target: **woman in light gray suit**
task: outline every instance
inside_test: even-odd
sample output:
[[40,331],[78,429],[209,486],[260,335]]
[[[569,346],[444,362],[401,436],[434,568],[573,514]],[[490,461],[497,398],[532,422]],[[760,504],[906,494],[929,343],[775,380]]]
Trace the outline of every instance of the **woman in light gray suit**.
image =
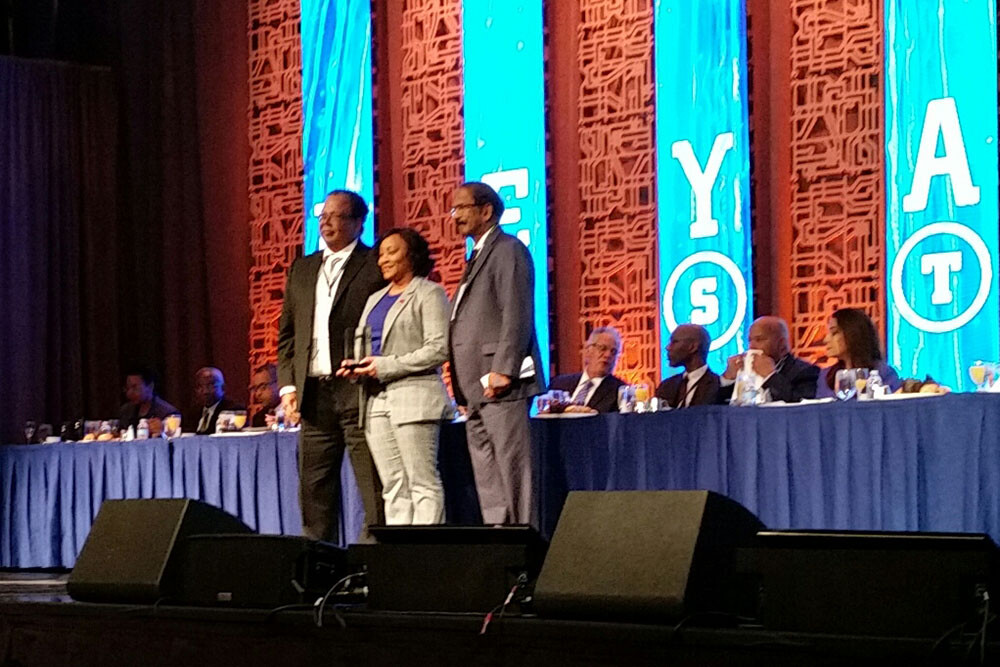
[[346,359],[338,375],[363,378],[367,394],[365,424],[367,442],[383,485],[386,521],[387,525],[443,523],[444,519],[444,497],[437,466],[437,448],[441,421],[453,417],[453,408],[440,374],[441,365],[448,357],[449,304],[444,288],[426,279],[433,266],[427,242],[416,230],[398,227],[385,233],[377,246],[378,266],[389,285],[369,297],[359,323],[371,328],[372,355],[361,360],[358,366]]

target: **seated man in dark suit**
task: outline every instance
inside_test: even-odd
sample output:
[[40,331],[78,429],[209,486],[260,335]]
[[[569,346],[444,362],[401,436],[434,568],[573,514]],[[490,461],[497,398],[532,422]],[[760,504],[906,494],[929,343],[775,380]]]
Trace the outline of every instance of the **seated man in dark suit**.
[[195,377],[195,390],[196,404],[200,409],[200,413],[192,414],[190,420],[185,419],[183,423],[197,425],[195,432],[199,434],[215,434],[217,421],[220,412],[228,410],[245,410],[245,406],[238,402],[231,399],[225,395],[225,383],[223,375],[219,369],[211,367],[205,367],[198,370]]
[[717,402],[720,385],[719,377],[708,368],[706,360],[710,349],[711,339],[705,327],[693,324],[681,324],[673,331],[667,349],[669,362],[672,367],[684,366],[684,372],[673,376],[660,383],[655,392],[655,396],[668,404],[672,408],[683,408],[698,405],[709,405]]
[[612,327],[598,327],[591,332],[583,351],[583,372],[556,376],[550,383],[550,389],[559,389],[569,393],[572,401],[577,406],[571,406],[570,411],[593,412],[616,412],[618,408],[618,388],[624,383],[613,375],[621,348],[621,340],[619,332]]
[[[772,316],[764,316],[754,321],[749,330],[749,349],[761,351],[752,358],[752,371],[765,380],[760,386],[765,392],[765,401],[797,402],[805,398],[810,399],[815,397],[817,381],[820,371],[818,367],[794,356],[791,352],[788,326],[783,319]],[[726,370],[721,379],[720,402],[727,402],[731,399],[737,377],[744,364],[744,353],[729,358]]]
[[251,426],[258,428],[268,426],[273,420],[274,413],[280,402],[276,364],[268,363],[258,368],[252,376],[250,388],[252,401],[260,406],[251,421]]

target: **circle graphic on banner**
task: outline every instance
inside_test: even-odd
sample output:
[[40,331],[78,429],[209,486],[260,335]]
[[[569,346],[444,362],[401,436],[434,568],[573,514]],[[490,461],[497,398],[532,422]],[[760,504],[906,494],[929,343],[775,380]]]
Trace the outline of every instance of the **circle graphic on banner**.
[[676,266],[665,285],[662,306],[663,317],[669,331],[676,329],[678,325],[673,307],[673,297],[682,274],[692,267],[701,264],[711,264],[719,267],[731,278],[737,297],[737,303],[733,319],[723,333],[712,341],[710,350],[714,351],[726,345],[738,332],[746,313],[748,302],[746,291],[746,282],[739,268],[732,259],[721,253],[714,251],[699,251],[687,257]]
[[[992,264],[988,248],[979,235],[968,227],[956,222],[936,222],[921,228],[907,238],[898,251],[891,269],[890,282],[890,289],[900,315],[909,323],[920,330],[930,333],[944,333],[956,330],[971,321],[983,307],[988,299],[993,275]],[[968,244],[974,252],[980,267],[980,284],[972,303],[961,314],[946,320],[932,320],[918,314],[909,302],[903,289],[903,268],[907,259],[918,243],[934,236],[954,236]]]

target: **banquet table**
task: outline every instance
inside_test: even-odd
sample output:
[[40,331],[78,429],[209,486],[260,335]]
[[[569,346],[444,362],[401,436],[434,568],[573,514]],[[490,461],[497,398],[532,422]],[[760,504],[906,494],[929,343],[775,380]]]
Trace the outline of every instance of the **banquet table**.
[[[531,420],[539,529],[551,536],[567,493],[572,490],[707,489],[727,495],[747,507],[772,528],[985,532],[1000,542],[1000,394],[957,394],[897,400],[742,408],[711,406],[652,414],[614,414],[576,418]],[[0,567],[72,567],[102,500],[110,498],[195,498],[220,506],[261,533],[301,534],[297,496],[296,435],[265,433],[253,435],[195,437],[129,442],[0,446]],[[462,424],[449,424],[442,431],[439,459],[449,523],[477,523],[480,517]],[[342,535],[355,536],[360,523],[360,506],[349,465],[345,461]]]

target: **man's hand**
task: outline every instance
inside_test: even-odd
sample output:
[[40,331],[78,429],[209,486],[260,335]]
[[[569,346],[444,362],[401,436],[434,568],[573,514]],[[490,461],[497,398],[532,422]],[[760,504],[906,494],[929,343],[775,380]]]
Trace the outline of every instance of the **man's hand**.
[[300,416],[298,408],[297,395],[295,391],[291,391],[281,396],[281,406],[284,412],[286,425],[294,425],[298,424],[300,420]]
[[723,377],[729,380],[734,380],[738,377],[739,372],[743,365],[743,353],[730,356],[727,362],[727,367],[723,375]]
[[489,375],[486,388],[484,390],[484,396],[491,399],[501,397],[510,391],[512,381],[510,377],[498,373],[492,372]]
[[583,405],[570,404],[566,406],[563,412],[568,413],[596,414],[597,410],[593,408]]
[[766,378],[773,373],[776,367],[775,361],[771,358],[762,352],[753,356],[752,365],[752,370],[762,378]]

